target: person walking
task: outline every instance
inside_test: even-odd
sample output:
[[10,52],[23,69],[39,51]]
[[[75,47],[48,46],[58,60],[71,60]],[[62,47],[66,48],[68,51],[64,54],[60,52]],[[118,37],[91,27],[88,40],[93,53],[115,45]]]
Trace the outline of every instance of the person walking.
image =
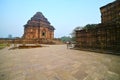
[[70,41],[68,41],[66,42],[67,46],[67,50],[68,49],[70,45]]

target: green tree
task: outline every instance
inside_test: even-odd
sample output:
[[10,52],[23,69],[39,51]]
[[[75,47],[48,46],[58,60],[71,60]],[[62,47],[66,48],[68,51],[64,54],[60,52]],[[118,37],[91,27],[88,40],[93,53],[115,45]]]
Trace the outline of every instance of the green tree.
[[61,36],[61,41],[64,42],[71,41],[71,37],[69,36],[63,36],[62,38]]
[[82,28],[84,29],[92,29],[96,28],[98,24],[87,24],[87,25]]
[[10,33],[8,36],[9,39],[12,39],[12,35]]

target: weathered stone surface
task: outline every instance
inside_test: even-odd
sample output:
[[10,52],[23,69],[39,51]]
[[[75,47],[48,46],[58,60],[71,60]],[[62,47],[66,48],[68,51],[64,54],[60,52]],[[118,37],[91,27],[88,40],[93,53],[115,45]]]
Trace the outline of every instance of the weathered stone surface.
[[54,37],[54,31],[55,29],[50,23],[47,19],[48,18],[45,18],[43,14],[41,12],[37,12],[30,20],[29,19],[26,25],[24,25],[24,33],[23,38],[28,39],[36,39],[34,40],[41,39],[53,39]]
[[66,45],[45,45],[50,47],[37,48],[29,49],[23,49],[7,50],[9,49],[8,47],[1,50],[0,51],[0,80],[120,80],[120,69],[119,71],[120,65],[120,56],[111,55],[107,54],[103,54],[91,52],[74,50],[67,49]]

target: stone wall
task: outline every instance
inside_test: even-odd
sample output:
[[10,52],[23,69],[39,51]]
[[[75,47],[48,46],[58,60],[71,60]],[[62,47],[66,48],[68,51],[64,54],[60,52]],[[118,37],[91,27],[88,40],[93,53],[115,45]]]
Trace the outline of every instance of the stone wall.
[[39,39],[0,39],[0,44],[57,44],[53,41],[55,40],[42,39],[37,40]]
[[104,23],[114,21],[118,18],[120,17],[120,1],[118,0],[119,1],[115,1],[106,5],[101,7],[100,9],[101,13],[101,22]]
[[93,49],[106,50],[120,52],[120,24],[116,24],[112,23],[113,24],[99,24],[95,29],[91,29],[85,30],[87,29],[81,30],[77,30],[76,33],[76,43],[77,41],[76,47],[87,49]]
[[97,27],[93,29],[89,29],[77,30],[76,33],[76,43],[77,41],[76,47],[81,48],[87,49],[98,50],[104,50],[116,52],[120,52],[120,1],[118,0],[116,1],[115,1],[104,6],[100,8],[101,14],[101,23],[97,25]]

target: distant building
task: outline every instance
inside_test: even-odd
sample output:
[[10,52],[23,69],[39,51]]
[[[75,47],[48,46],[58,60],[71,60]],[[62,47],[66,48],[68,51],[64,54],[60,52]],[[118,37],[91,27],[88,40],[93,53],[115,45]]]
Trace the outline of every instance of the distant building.
[[100,8],[101,14],[101,21],[102,23],[106,23],[107,21],[107,23],[112,21],[116,21],[116,20],[120,19],[120,0],[117,0],[104,6]]
[[23,37],[24,39],[28,39],[31,40],[29,39],[34,40],[42,40],[40,39],[52,40],[54,37],[54,31],[55,29],[50,23],[47,19],[48,18],[45,18],[43,14],[41,12],[37,12],[30,20],[28,20],[27,24],[24,25],[24,33]]

